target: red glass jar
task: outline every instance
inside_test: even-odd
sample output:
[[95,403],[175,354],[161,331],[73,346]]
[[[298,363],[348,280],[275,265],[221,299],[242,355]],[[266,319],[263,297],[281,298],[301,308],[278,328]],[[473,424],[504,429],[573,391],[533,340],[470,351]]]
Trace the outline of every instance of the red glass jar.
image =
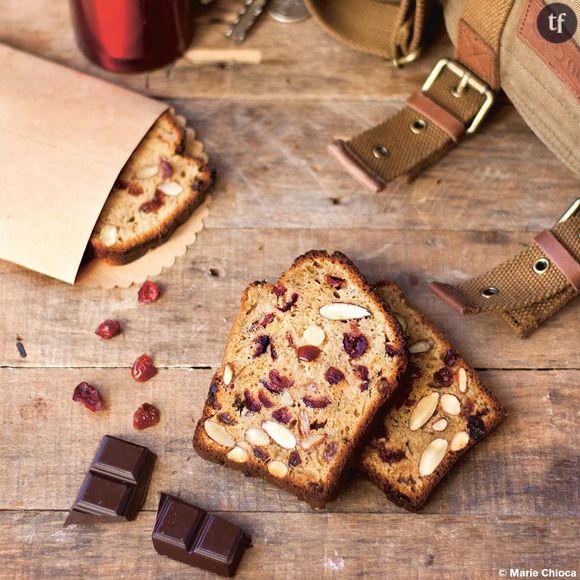
[[192,28],[191,0],[70,0],[71,14],[77,42],[81,50],[89,60],[111,71],[121,73],[134,73],[154,69],[168,64],[183,54],[191,40]]

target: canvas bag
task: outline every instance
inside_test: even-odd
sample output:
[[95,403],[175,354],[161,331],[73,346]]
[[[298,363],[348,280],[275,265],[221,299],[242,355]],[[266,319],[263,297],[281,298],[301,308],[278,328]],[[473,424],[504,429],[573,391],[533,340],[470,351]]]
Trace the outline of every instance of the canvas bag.
[[[526,122],[551,151],[574,172],[580,174],[580,28],[568,41],[557,44],[549,42],[538,33],[536,22],[544,3],[540,0],[442,0],[447,30],[456,48],[455,58],[440,60],[422,88],[412,95],[404,109],[389,119],[347,141],[335,140],[328,149],[352,176],[375,191],[383,190],[389,182],[402,175],[413,176],[440,158],[467,134],[476,132],[492,105],[498,90],[503,89]],[[398,4],[377,0],[305,0],[315,19],[336,38],[359,50],[385,58],[397,66],[404,66],[419,57],[425,31],[431,24],[434,0],[403,0]],[[580,0],[568,0],[568,4],[580,19]]]

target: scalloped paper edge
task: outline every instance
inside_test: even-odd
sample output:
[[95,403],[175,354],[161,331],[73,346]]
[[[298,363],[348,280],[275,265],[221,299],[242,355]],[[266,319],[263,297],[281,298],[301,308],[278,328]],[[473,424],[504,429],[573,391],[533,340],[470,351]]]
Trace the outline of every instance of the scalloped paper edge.
[[[141,284],[150,277],[160,275],[163,270],[173,266],[177,258],[185,255],[188,249],[197,240],[197,234],[203,230],[205,220],[209,214],[209,206],[212,200],[211,195],[207,195],[202,205],[194,211],[187,221],[176,229],[166,242],[157,247],[152,249],[139,259],[124,265],[111,265],[102,260],[94,259],[81,268],[74,285],[96,288],[112,289],[116,287],[127,288],[134,284]],[[176,115],[176,120],[185,130],[185,149],[189,155],[199,158],[206,164],[209,160],[204,150],[203,144],[195,139],[195,131],[190,127],[185,127],[186,121],[184,117]]]

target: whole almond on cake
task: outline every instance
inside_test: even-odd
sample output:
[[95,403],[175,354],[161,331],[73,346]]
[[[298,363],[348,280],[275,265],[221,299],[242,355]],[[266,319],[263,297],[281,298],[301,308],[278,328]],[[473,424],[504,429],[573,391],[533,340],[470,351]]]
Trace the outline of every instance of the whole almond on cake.
[[258,281],[246,289],[227,344],[222,364],[213,377],[202,416],[197,425],[193,441],[196,451],[203,457],[263,478],[294,494],[314,507],[321,507],[336,494],[339,481],[354,452],[365,442],[364,437],[375,416],[395,389],[406,365],[404,341],[396,321],[352,263],[343,254],[312,251],[298,258],[274,285]]
[[409,368],[400,388],[390,404],[390,409],[371,442],[363,452],[360,466],[363,472],[396,504],[413,511],[421,508],[434,488],[458,459],[500,423],[506,413],[500,402],[482,385],[474,371],[432,324],[406,302],[399,287],[390,283],[377,286],[376,291],[385,304],[389,305],[405,329],[409,354]]
[[206,193],[212,182],[211,172],[204,162],[191,156],[184,152],[184,131],[172,114],[168,111],[160,117],[141,142],[123,169],[104,206],[90,239],[95,256],[113,264],[127,263],[141,256],[149,249],[164,242],[178,226],[186,220],[203,201]]

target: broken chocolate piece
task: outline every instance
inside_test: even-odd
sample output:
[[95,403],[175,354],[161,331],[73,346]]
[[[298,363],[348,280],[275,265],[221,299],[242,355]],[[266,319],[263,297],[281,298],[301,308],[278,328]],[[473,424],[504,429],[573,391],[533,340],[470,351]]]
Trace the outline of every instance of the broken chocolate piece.
[[155,550],[161,555],[220,575],[230,577],[234,575],[245,550],[251,544],[251,537],[239,527],[222,518],[209,513],[178,498],[161,492],[155,525],[152,535],[152,539]]
[[99,521],[134,520],[145,500],[156,456],[146,447],[107,435],[102,439],[71,511],[63,527],[73,524],[93,523]]

